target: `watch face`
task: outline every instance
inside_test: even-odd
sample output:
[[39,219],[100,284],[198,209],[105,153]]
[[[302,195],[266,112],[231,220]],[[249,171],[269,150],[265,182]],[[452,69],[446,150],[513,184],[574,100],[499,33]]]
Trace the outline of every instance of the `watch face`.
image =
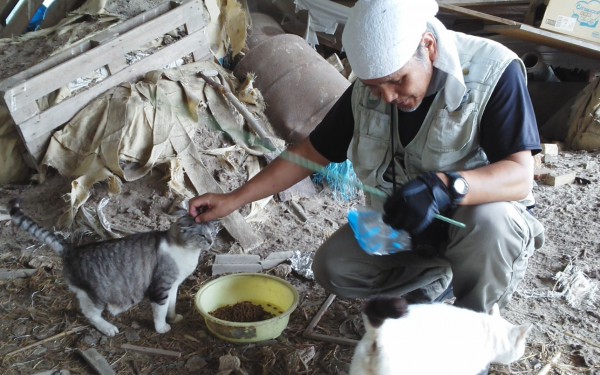
[[464,178],[459,178],[455,180],[453,185],[454,189],[458,194],[462,195],[466,195],[468,191],[468,186]]

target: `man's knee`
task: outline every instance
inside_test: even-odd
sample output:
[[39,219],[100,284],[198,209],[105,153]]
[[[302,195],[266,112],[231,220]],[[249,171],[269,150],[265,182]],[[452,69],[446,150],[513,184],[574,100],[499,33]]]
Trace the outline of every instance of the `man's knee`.
[[[465,224],[467,228],[472,228],[476,226],[480,228],[496,227],[503,218],[511,217],[511,213],[514,209],[511,203],[505,202],[497,202],[482,205],[464,206],[459,207],[454,215],[454,219]],[[457,231],[461,231],[460,227]]]
[[327,247],[324,243],[315,253],[311,267],[316,280],[321,284],[321,280],[330,280],[335,270],[334,262],[335,258],[333,255],[333,251],[331,247]]

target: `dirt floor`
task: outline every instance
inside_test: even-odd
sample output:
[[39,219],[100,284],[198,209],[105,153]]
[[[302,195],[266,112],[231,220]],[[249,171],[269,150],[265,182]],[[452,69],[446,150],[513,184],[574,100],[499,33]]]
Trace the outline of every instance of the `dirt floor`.
[[[328,296],[310,277],[300,262],[287,262],[265,272],[287,279],[301,295],[298,307],[291,315],[288,327],[278,339],[254,344],[231,344],[218,339],[209,333],[194,305],[194,294],[211,278],[211,266],[216,254],[242,252],[241,248],[222,230],[212,251],[203,255],[197,270],[180,288],[177,311],[185,317],[166,334],[160,335],[153,331],[150,305],[145,302],[111,320],[121,331],[113,338],[105,337],[87,323],[62,278],[60,260],[52,250],[11,227],[3,207],[11,197],[22,196],[24,211],[50,229],[66,205],[65,197],[70,190],[70,181],[58,175],[51,175],[44,184],[0,186],[0,270],[35,269],[33,275],[0,281],[0,368],[4,374],[70,373],[75,374],[94,373],[82,358],[81,351],[95,348],[118,374],[345,374],[348,370],[354,347],[339,342],[358,339],[362,331],[360,312],[362,301],[336,298],[313,329],[321,338],[309,338],[302,335]],[[600,153],[561,151],[559,156],[543,166],[556,174],[576,173],[577,183],[554,187],[540,181],[534,191],[537,201],[535,212],[546,229],[546,242],[531,260],[525,280],[503,313],[512,322],[534,324],[524,358],[511,366],[492,366],[491,374],[600,374],[600,319],[598,293],[600,278],[600,220],[597,212],[600,207]],[[344,222],[349,209],[363,202],[360,194],[348,201],[336,197],[328,187],[319,187],[316,195],[309,198],[296,198],[293,203],[274,199],[264,208],[264,221],[250,224],[265,241],[250,253],[265,257],[272,252],[293,250],[302,255],[301,260],[308,261],[316,248]],[[134,231],[165,230],[173,219],[167,214],[175,198],[169,190],[164,176],[158,170],[144,179],[124,184],[121,195],[109,197],[106,186],[97,184],[84,208],[95,214],[101,199],[108,198],[102,212],[112,227]],[[90,227],[76,226],[76,232],[62,232],[73,241],[87,241],[96,239]],[[134,15],[138,9],[147,9],[143,0],[131,0],[113,8],[128,16]],[[169,352],[143,353],[127,348],[127,344]],[[553,366],[546,373],[544,368],[551,361]]]
[[[210,335],[194,306],[193,297],[203,284],[212,279],[211,266],[216,254],[242,252],[226,233],[221,232],[213,249],[203,256],[198,269],[180,288],[178,311],[186,318],[165,335],[154,333],[149,305],[145,302],[111,320],[120,328],[120,334],[108,339],[89,326],[60,275],[61,262],[51,250],[19,231],[15,231],[4,216],[0,226],[0,268],[11,270],[32,268],[37,270],[32,277],[1,281],[0,300],[0,327],[2,366],[7,374],[31,374],[48,370],[66,370],[79,374],[92,372],[77,351],[94,347],[119,374],[342,374],[347,371],[353,350],[352,346],[302,336],[304,332],[325,300],[327,296],[298,263],[288,262],[268,271],[291,282],[300,293],[300,304],[291,315],[289,325],[278,339],[255,344],[230,344]],[[491,374],[536,374],[554,357],[560,355],[548,374],[600,374],[600,346],[598,302],[597,297],[600,264],[598,235],[600,231],[597,210],[600,205],[600,182],[597,176],[600,157],[598,153],[562,151],[554,163],[544,165],[557,173],[574,172],[583,184],[576,183],[557,187],[539,183],[535,190],[537,201],[536,213],[547,229],[546,244],[531,260],[527,275],[518,292],[503,313],[514,323],[534,323],[525,356],[512,366],[493,366]],[[334,197],[330,189],[324,188],[311,198],[296,199],[306,218],[297,215],[290,202],[271,201],[265,208],[266,222],[251,224],[265,242],[251,252],[265,258],[270,252],[297,250],[308,257],[344,220],[348,209],[362,202],[360,195],[348,202]],[[165,229],[171,219],[166,213],[173,200],[159,172],[138,181],[124,184],[123,194],[110,198],[103,210],[111,226],[139,231]],[[64,195],[70,188],[69,181],[56,174],[43,184],[26,186],[14,185],[1,187],[1,205],[16,196],[24,197],[23,210],[49,228],[65,204]],[[360,313],[361,301],[336,298],[312,332],[340,339],[359,339],[362,327]],[[126,344],[172,351],[171,355],[145,354],[122,348]],[[101,199],[107,196],[106,186],[99,184],[86,206],[94,210]],[[71,234],[71,239],[80,241],[92,238],[89,230]]]

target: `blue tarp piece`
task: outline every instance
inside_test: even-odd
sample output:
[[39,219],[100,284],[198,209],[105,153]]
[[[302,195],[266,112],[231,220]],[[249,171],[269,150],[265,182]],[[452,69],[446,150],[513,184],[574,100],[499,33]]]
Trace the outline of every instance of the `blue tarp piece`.
[[43,21],[45,19],[47,8],[45,5],[41,5],[39,9],[38,9],[28,25],[27,30],[28,31],[35,31],[39,29],[40,28]]

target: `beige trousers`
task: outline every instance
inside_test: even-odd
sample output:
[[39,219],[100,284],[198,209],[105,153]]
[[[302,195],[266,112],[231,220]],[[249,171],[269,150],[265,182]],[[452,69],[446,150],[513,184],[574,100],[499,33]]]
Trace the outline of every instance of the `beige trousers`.
[[456,299],[454,305],[488,313],[495,302],[504,307],[509,301],[525,274],[529,258],[542,246],[544,239],[544,228],[520,203],[500,202],[475,206],[459,206],[452,218],[466,224],[466,229],[450,226],[448,240],[437,257],[423,257],[415,251],[407,251],[390,255],[369,255],[361,249],[354,237],[352,229],[346,224],[336,231],[316,252],[312,266],[316,281],[329,292],[346,298],[366,298],[380,294],[404,295],[417,292],[431,302],[451,285]]

